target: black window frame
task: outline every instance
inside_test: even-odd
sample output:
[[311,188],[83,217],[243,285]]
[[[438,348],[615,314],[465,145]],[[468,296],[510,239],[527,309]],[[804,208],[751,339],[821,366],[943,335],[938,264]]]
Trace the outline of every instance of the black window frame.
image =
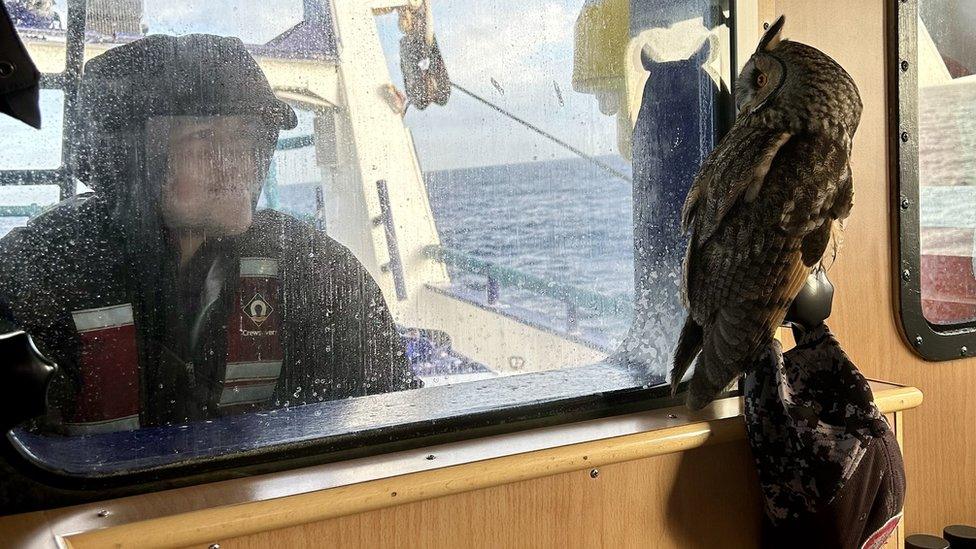
[[[39,83],[39,89],[59,90],[64,93],[63,104],[63,136],[73,132],[74,124],[73,114],[84,61],[84,43],[86,8],[86,0],[67,0],[67,15],[64,26],[66,34],[64,67],[61,73],[41,73]],[[60,201],[76,194],[73,176],[70,170],[71,149],[73,140],[62,138],[62,148],[61,163],[57,168],[43,169],[0,170],[0,185],[6,186],[25,185],[57,185],[60,190]]]
[[[510,376],[507,384],[496,379],[360,397],[354,400],[385,399],[390,404],[388,416],[407,419],[396,424],[376,425],[360,429],[324,428],[322,436],[298,442],[263,446],[244,452],[180,461],[149,468],[88,477],[46,466],[17,442],[16,430],[7,431],[0,442],[0,477],[32,493],[12,508],[0,500],[0,514],[32,511],[290,469],[494,435],[680,405],[684,395],[674,397],[663,376],[648,374],[644,365],[615,364],[606,361],[583,366]],[[42,76],[41,87],[65,90],[65,135],[72,131],[72,114],[84,56],[84,29],[86,0],[68,0],[66,69],[62,73]],[[76,194],[70,167],[70,138],[64,146],[62,167],[54,170],[0,171],[0,185],[30,183],[57,183],[61,188],[62,200]],[[411,410],[427,410],[428,392],[435,389],[450,390],[455,404],[435,417],[410,416]],[[716,95],[716,141],[733,122],[735,109],[732,97],[724,90]],[[715,22],[729,27],[730,83],[736,75],[736,0],[727,0],[729,18],[716,18]],[[323,422],[339,422],[348,400],[305,405],[322,412]],[[470,407],[470,402],[483,402],[495,398],[512,400],[514,394],[519,403],[498,407]],[[740,391],[727,391],[718,398],[740,395]],[[540,385],[549,389],[548,393],[539,390]]]
[[976,354],[976,321],[951,325],[933,324],[924,317],[921,300],[920,191],[919,177],[918,62],[917,50],[918,38],[917,20],[919,12],[918,0],[889,0],[887,15],[887,59],[889,119],[889,172],[898,191],[891,194],[891,209],[898,236],[896,261],[894,265],[893,280],[897,281],[898,315],[903,336],[907,344],[916,354],[929,361],[942,361],[964,358]]

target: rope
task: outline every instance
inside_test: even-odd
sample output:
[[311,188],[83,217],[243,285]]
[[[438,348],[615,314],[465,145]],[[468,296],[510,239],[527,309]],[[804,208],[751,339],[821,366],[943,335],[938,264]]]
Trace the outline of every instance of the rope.
[[630,183],[633,182],[632,178],[609,165],[575,147],[553,135],[505,110],[484,98],[472,92],[453,82],[450,83],[452,87],[505,116],[550,140],[593,164],[611,175]]

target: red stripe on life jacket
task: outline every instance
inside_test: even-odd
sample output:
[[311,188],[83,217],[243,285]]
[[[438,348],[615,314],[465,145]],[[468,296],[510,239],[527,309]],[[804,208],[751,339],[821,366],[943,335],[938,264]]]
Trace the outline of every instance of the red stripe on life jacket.
[[68,418],[66,426],[70,432],[106,432],[139,428],[139,395],[140,387],[135,329],[131,304],[126,304],[74,311],[72,315],[80,340],[80,368],[81,384],[74,414]]
[[[140,384],[136,335],[131,304],[119,305],[74,311],[72,315],[81,341],[80,364],[81,385],[74,414],[64,423],[67,431],[79,434],[139,429],[140,397]],[[264,402],[272,397],[281,373],[283,353],[280,342],[281,311],[278,300],[279,288],[277,260],[251,257],[240,259],[240,277],[235,301],[229,313],[226,363],[221,379],[222,385],[217,403],[221,408]]]

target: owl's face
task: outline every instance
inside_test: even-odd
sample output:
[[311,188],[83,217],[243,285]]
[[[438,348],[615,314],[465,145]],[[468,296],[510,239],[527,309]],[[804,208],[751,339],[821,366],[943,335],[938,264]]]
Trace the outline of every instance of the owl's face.
[[774,52],[782,40],[782,30],[785,23],[785,18],[781,16],[764,34],[760,41],[756,51],[746,64],[735,83],[735,101],[740,116],[746,115],[762,108],[779,92],[784,83],[786,75],[786,67],[783,61]]
[[738,120],[751,125],[757,124],[781,131],[813,131],[852,137],[859,122],[862,106],[857,87],[850,75],[834,60],[816,48],[781,37],[786,18],[781,16],[764,34],[756,51],[745,65],[735,84],[735,99],[739,113]]
[[776,95],[783,84],[785,75],[785,68],[782,61],[773,56],[762,53],[757,53],[749,61],[738,78],[735,85],[735,96],[736,106],[740,115],[748,114],[764,106],[772,97]]

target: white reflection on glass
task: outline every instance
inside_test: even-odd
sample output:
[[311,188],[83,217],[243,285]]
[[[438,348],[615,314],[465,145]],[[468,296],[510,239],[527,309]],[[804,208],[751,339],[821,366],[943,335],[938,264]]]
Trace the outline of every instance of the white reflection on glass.
[[976,38],[971,30],[976,26],[976,4],[966,1],[944,0],[921,0],[918,42],[919,84],[919,188],[920,192],[921,284],[923,313],[929,322],[944,325],[960,324],[976,320],[976,278],[974,274],[974,231],[976,227]]

